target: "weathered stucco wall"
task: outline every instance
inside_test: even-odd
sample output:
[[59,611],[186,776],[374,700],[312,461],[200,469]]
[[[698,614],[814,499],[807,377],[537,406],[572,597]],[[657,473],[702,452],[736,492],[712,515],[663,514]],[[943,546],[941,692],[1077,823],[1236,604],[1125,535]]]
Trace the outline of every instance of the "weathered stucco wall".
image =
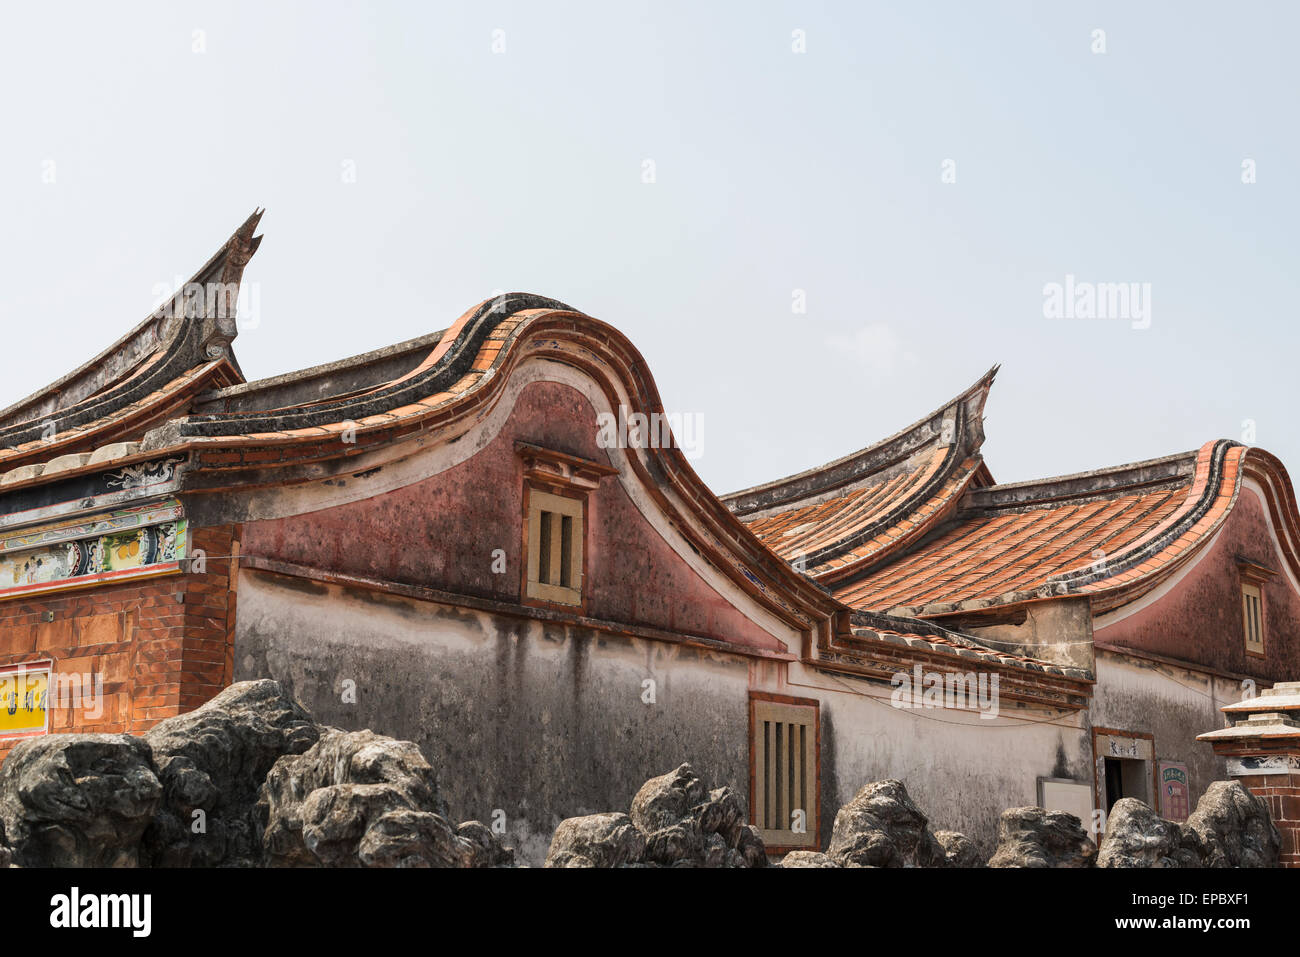
[[[455,820],[476,818],[489,823],[497,809],[504,811],[508,834],[528,862],[541,863],[556,825],[565,817],[626,808],[644,780],[689,761],[715,786],[728,785],[748,794],[747,704],[748,664],[744,658],[574,628],[481,613],[369,591],[347,589],[253,571],[242,572],[235,652],[236,680],[268,676],[278,679],[321,721],[351,730],[363,728],[417,742],[437,769]],[[644,680],[654,679],[655,703],[643,703]],[[355,703],[344,700],[345,680],[355,683]]]
[[[866,783],[888,777],[902,778],[936,827],[961,830],[991,853],[999,816],[1006,807],[1037,803],[1039,776],[1092,781],[1091,743],[1083,715],[1008,707],[995,720],[948,710],[907,711],[891,707],[889,686],[831,676],[777,663],[660,641],[535,620],[518,604],[522,558],[522,467],[514,445],[520,440],[617,466],[620,459],[598,447],[594,400],[569,382],[540,380],[522,386],[498,429],[462,438],[477,451],[462,461],[418,472],[419,457],[407,464],[412,478],[380,494],[323,501],[311,510],[295,509],[290,491],[271,517],[246,521],[242,549],[250,557],[492,600],[490,610],[478,611],[342,584],[328,585],[247,567],[241,575],[235,656],[236,677],[277,677],[322,720],[416,740],[444,771],[445,788],[456,816],[489,820],[499,808],[526,859],[540,861],[555,826],[566,816],[625,808],[643,780],[689,760],[712,782],[749,794],[748,691],[819,699],[822,709],[820,842],[828,842],[836,811]],[[781,644],[747,613],[748,605],[728,600],[674,548],[661,516],[633,499],[621,476],[608,476],[589,500],[588,617],[772,650]],[[1061,602],[1025,637],[1053,643],[1087,630],[1077,608]],[[493,573],[492,551],[505,550],[508,573]],[[642,703],[643,680],[656,680],[656,703]],[[344,681],[355,682],[356,701],[344,700]]]
[[959,628],[1005,653],[1025,655],[1065,666],[1093,670],[1093,639],[1091,607],[1087,597],[1069,596],[1031,603],[1024,607],[1025,621],[1018,623],[1000,623],[984,626],[972,624]]
[[1004,704],[997,718],[980,718],[977,713],[931,709],[899,709],[891,705],[891,686],[846,677],[822,675],[792,664],[791,683],[782,693],[820,699],[822,727],[822,791],[820,822],[823,847],[829,840],[836,812],[866,783],[887,778],[901,779],[920,808],[929,816],[932,828],[962,831],[990,855],[996,844],[997,823],[1002,811],[1009,807],[1038,804],[1037,777],[1073,777],[1083,782],[1091,779],[1091,741],[1078,712],[1065,715]]
[[[276,677],[320,720],[350,729],[365,728],[416,741],[438,768],[455,817],[490,820],[497,808],[505,812],[508,833],[528,861],[540,863],[554,828],[564,817],[626,808],[644,780],[688,760],[716,786],[730,785],[749,799],[749,688],[821,701],[821,840],[826,846],[836,813],[864,784],[890,776],[902,779],[936,828],[961,829],[991,853],[999,815],[1006,807],[1037,803],[1038,776],[1091,778],[1090,742],[1079,715],[1061,717],[1021,708],[990,719],[948,710],[905,711],[892,707],[888,685],[829,677],[792,665],[790,684],[779,681],[780,665],[665,643],[464,610],[406,598],[248,570],[242,572],[235,652],[236,678]],[[645,679],[655,680],[655,703],[643,702]],[[344,701],[345,680],[355,683],[355,701]]]
[[1097,658],[1098,682],[1090,710],[1091,725],[1121,731],[1151,733],[1154,737],[1154,761],[1179,761],[1187,764],[1192,808],[1211,782],[1227,778],[1223,760],[1215,757],[1209,744],[1195,741],[1196,735],[1227,726],[1221,706],[1243,699],[1243,690],[1239,682],[1180,667],[1099,650]]

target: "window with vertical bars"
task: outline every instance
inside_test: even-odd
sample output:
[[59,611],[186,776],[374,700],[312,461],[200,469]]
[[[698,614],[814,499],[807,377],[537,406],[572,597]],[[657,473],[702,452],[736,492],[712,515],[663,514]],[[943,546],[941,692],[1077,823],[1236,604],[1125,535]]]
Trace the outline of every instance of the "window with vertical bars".
[[817,710],[816,706],[781,703],[751,698],[753,739],[751,743],[753,772],[752,817],[768,847],[815,847],[817,843],[818,766],[817,761]]
[[1264,631],[1262,609],[1262,596],[1259,586],[1252,584],[1242,584],[1243,615],[1246,649],[1249,653],[1264,655]]
[[583,568],[583,502],[534,489],[528,489],[528,528],[527,532],[528,556],[526,593],[528,597],[565,604],[581,604]]

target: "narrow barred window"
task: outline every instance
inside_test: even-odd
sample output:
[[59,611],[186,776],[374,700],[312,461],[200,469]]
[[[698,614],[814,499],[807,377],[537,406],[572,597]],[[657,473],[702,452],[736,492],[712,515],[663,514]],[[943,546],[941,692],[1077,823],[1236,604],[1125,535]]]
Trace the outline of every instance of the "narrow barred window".
[[582,603],[583,557],[583,501],[533,489],[528,489],[528,572],[526,593],[527,597],[555,603],[578,605]]

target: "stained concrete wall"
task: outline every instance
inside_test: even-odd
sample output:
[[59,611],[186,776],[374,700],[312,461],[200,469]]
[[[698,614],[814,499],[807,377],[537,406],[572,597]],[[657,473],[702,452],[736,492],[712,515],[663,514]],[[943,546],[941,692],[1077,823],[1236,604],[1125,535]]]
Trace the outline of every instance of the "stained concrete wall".
[[[454,819],[491,821],[495,810],[504,811],[509,838],[529,863],[541,864],[555,827],[566,817],[627,808],[643,781],[688,761],[716,786],[729,785],[748,795],[747,660],[675,645],[502,616],[245,570],[241,575],[235,651],[236,680],[270,676],[280,681],[319,721],[351,730],[366,729],[416,742],[436,769]],[[655,703],[643,703],[644,679],[655,680]],[[345,680],[355,683],[355,704],[344,700]]]
[[1018,623],[1002,623],[985,626],[971,624],[958,628],[987,643],[1003,653],[1024,655],[1068,667],[1093,671],[1093,639],[1091,606],[1088,597],[1069,596],[1031,603],[1024,607],[1025,621]]
[[[505,812],[508,835],[528,863],[541,863],[555,826],[565,817],[626,808],[643,781],[688,760],[715,786],[730,785],[749,800],[749,688],[821,701],[821,843],[828,844],[835,814],[866,782],[899,777],[937,828],[960,829],[991,854],[999,815],[1007,807],[1037,803],[1038,776],[1091,778],[1090,743],[1079,714],[1062,717],[1036,709],[1010,709],[991,720],[951,710],[905,711],[891,706],[889,685],[824,675],[791,665],[789,683],[780,678],[780,665],[665,643],[461,609],[400,597],[247,570],[241,573],[235,652],[236,678],[275,677],[322,722],[416,741],[437,769],[454,818],[490,820],[497,809]],[[642,701],[646,678],[655,680],[655,703]],[[355,702],[344,701],[345,680],[355,683]]]
[[1244,698],[1240,682],[1181,667],[1099,650],[1097,656],[1097,685],[1089,712],[1092,726],[1154,734],[1154,761],[1183,761],[1188,767],[1191,805],[1192,809],[1211,782],[1228,778],[1223,760],[1215,756],[1208,744],[1195,741],[1196,735],[1228,725],[1220,707]]
[[972,712],[943,709],[898,709],[891,704],[891,686],[849,677],[824,675],[792,664],[790,683],[781,692],[820,700],[822,731],[822,792],[820,823],[823,847],[829,842],[836,812],[868,782],[894,777],[902,781],[935,830],[958,830],[975,841],[986,855],[996,846],[997,822],[1005,808],[1038,804],[1037,777],[1090,779],[1092,762],[1090,737],[1080,712],[1065,714],[1003,702],[997,717],[985,719]]

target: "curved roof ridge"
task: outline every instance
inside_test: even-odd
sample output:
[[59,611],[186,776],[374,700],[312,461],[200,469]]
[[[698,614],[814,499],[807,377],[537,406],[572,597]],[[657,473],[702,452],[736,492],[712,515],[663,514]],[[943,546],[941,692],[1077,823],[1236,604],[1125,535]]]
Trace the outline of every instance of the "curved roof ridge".
[[111,416],[118,410],[153,394],[185,371],[219,359],[232,378],[243,378],[229,346],[237,334],[235,312],[238,289],[245,266],[262,241],[254,234],[263,212],[256,209],[188,281],[144,320],[87,363],[0,412],[0,446],[17,447],[35,439],[49,439],[44,421],[54,421],[59,434]]
[[354,395],[326,399],[301,407],[284,409],[197,413],[169,422],[167,436],[158,436],[155,442],[190,436],[214,437],[283,432],[347,421],[360,421],[418,403],[444,391],[473,369],[483,345],[501,329],[508,329],[518,323],[520,313],[539,308],[583,316],[581,312],[557,300],[525,293],[513,293],[486,300],[446,330],[437,346],[421,364],[396,380]]
[[1199,449],[1099,469],[1010,483],[1001,483],[970,490],[964,505],[969,508],[1000,508],[1088,497],[1109,492],[1118,493],[1137,489],[1191,481],[1195,470]]
[[927,415],[888,437],[843,457],[798,473],[720,496],[732,511],[741,516],[773,508],[789,507],[806,502],[815,496],[836,491],[865,478],[875,475],[910,458],[919,451],[943,438],[943,429],[935,430],[933,424],[955,408],[966,406],[972,428],[969,432],[970,447],[963,450],[967,455],[978,450],[983,441],[982,414],[989,391],[1000,366],[995,365],[971,386]]
[[983,409],[998,366],[935,412],[885,440],[829,465],[744,492],[722,497],[723,502],[763,540],[768,547],[824,583],[843,581],[916,541],[957,508],[963,494],[987,474],[979,450],[984,439]]
[[1262,487],[1265,507],[1277,538],[1277,545],[1293,579],[1300,584],[1300,515],[1295,488],[1286,467],[1278,457],[1259,447],[1247,447],[1241,458],[1243,476],[1254,480]]
[[[391,384],[414,369],[408,366],[417,354],[422,354],[438,345],[448,330],[442,329],[383,347],[338,360],[213,390],[199,397],[195,404],[195,412],[217,414],[235,412],[276,411],[302,407],[333,399],[340,399],[371,389]],[[259,398],[267,401],[254,403]]]
[[1061,572],[1047,578],[1047,589],[1074,591],[1104,580],[1120,578],[1179,545],[1177,552],[1187,551],[1186,558],[1208,539],[1206,532],[1218,526],[1226,516],[1227,508],[1235,498],[1240,476],[1238,461],[1229,461],[1230,454],[1243,448],[1239,442],[1221,439],[1208,442],[1196,453],[1195,476],[1183,506],[1142,536],[1117,552],[1091,564]]

